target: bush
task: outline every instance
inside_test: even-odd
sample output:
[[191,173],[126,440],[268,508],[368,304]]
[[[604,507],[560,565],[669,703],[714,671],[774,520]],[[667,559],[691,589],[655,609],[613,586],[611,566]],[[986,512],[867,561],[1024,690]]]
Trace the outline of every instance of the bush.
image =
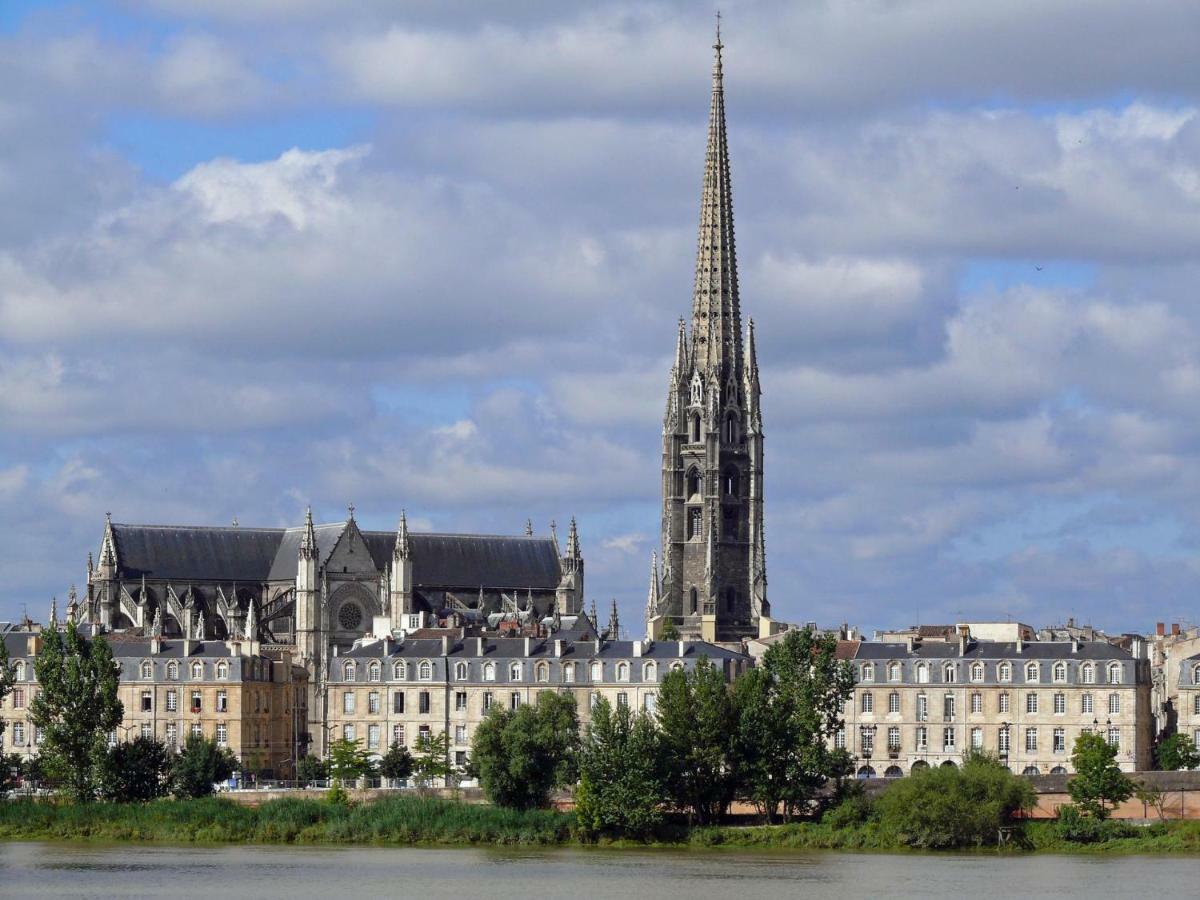
[[1012,826],[1020,812],[1033,806],[1036,798],[1028,781],[1012,774],[993,757],[980,753],[966,754],[962,767],[940,767],[922,770],[896,782],[875,802],[881,826],[909,846],[931,849],[945,849],[996,844],[1002,828]]
[[232,776],[237,764],[236,759],[228,749],[218,747],[215,741],[197,737],[189,737],[181,754],[176,759],[171,770],[172,791],[177,798],[199,798],[211,795],[216,782],[224,781]]
[[1086,844],[1099,843],[1111,840],[1132,837],[1139,833],[1137,829],[1124,822],[1102,819],[1087,815],[1078,807],[1073,804],[1065,804],[1059,808],[1056,828],[1059,838],[1074,843]]
[[824,824],[836,829],[842,829],[862,826],[876,817],[875,803],[866,795],[865,791],[860,790],[850,794],[839,804],[826,811],[821,820]]
[[168,791],[172,761],[170,752],[165,744],[152,738],[139,736],[132,741],[119,743],[108,749],[99,767],[100,794],[103,799],[118,802],[144,802],[164,796]]

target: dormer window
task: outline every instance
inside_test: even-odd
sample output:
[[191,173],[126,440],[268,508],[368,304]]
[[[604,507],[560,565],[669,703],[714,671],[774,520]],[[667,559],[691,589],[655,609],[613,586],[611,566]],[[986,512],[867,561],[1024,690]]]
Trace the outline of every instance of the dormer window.
[[1065,683],[1067,679],[1066,666],[1064,662],[1058,662],[1053,666],[1052,673],[1052,680],[1056,683]]
[[874,665],[869,663],[862,665],[860,671],[860,681],[867,683],[874,681]]
[[216,677],[223,680],[228,678],[228,664],[223,661],[218,663],[216,669]]
[[1118,684],[1122,682],[1122,666],[1118,663],[1111,663],[1107,669],[1107,683],[1112,684]]
[[203,666],[201,662],[195,660],[191,667],[191,678],[194,680],[201,680],[203,677]]
[[433,674],[433,668],[431,662],[428,660],[422,660],[418,666],[418,680],[423,681],[428,681],[432,680]]
[[657,668],[655,662],[648,662],[643,665],[642,681],[652,683],[657,680]]
[[347,660],[343,665],[343,680],[347,682],[351,682],[355,680],[356,672],[355,662]]
[[167,680],[176,681],[179,679],[179,666],[177,662],[172,661],[167,664],[166,673]]
[[955,664],[949,663],[944,666],[943,673],[943,678],[944,682],[948,683],[957,682],[957,670]]
[[970,675],[972,682],[981,682],[984,678],[984,667],[982,663],[978,662],[971,665]]
[[535,672],[537,682],[545,683],[549,681],[549,664],[542,662],[537,665]]
[[1081,667],[1081,681],[1086,684],[1091,684],[1095,683],[1095,670],[1092,664],[1088,663]]
[[1010,663],[1004,662],[997,667],[997,680],[1001,682],[1011,682],[1012,678],[1012,669]]
[[597,684],[603,681],[603,664],[599,661],[593,661],[590,665],[590,679]]
[[888,664],[887,670],[888,682],[897,682],[901,681],[902,675],[901,665],[897,662],[892,662]]
[[368,672],[368,682],[379,682],[381,677],[381,670],[378,662],[373,662],[369,665]]
[[406,668],[404,662],[399,661],[393,664],[393,679],[398,681],[406,679]]
[[522,681],[523,669],[521,663],[515,662],[510,665],[509,676],[510,681]]
[[153,676],[153,667],[151,662],[148,660],[142,662],[140,669],[140,675],[143,680],[150,680]]
[[461,681],[467,680],[468,676],[468,663],[461,661],[455,664],[455,679]]
[[1040,666],[1036,663],[1030,663],[1026,665],[1025,674],[1025,680],[1028,682],[1036,682],[1040,680]]

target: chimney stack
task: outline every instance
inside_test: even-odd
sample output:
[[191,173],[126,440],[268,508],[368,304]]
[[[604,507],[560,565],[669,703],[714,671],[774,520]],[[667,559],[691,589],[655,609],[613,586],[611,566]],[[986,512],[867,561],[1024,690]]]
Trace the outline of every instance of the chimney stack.
[[1156,636],[1161,638],[1165,636],[1165,622],[1156,622]]
[[1178,622],[1176,622],[1171,624],[1171,635],[1174,637],[1178,637],[1180,634],[1180,626]]

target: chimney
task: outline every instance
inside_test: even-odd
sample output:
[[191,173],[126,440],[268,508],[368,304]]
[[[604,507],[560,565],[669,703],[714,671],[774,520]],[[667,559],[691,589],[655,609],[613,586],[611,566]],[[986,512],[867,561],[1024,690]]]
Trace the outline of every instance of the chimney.
[[906,635],[906,649],[908,654],[911,654],[913,652],[915,644],[913,634]]
[[1156,636],[1161,638],[1165,636],[1165,623],[1160,621],[1156,623]]
[[1176,622],[1171,624],[1171,635],[1174,637],[1178,637],[1180,634],[1180,624]]
[[636,640],[632,642],[632,653],[635,658],[642,656],[643,649],[642,640]]
[[485,654],[486,646],[486,639],[483,637],[476,637],[477,647],[477,656],[481,657]]
[[1024,643],[1024,638],[1019,635],[1015,643],[1015,652],[1019,654],[1023,653]]
[[678,640],[678,655],[682,658],[685,654],[685,642],[682,640]]
[[967,636],[964,632],[960,632],[958,640],[959,646],[959,656],[965,656],[967,648],[968,640]]
[[241,657],[243,648],[241,641],[230,641],[229,645],[231,657],[236,658]]
[[152,635],[150,643],[150,654],[155,655],[161,653],[161,637],[158,635]]
[[31,657],[36,657],[40,652],[42,645],[42,638],[38,635],[30,635],[27,639],[27,655]]
[[556,639],[554,642],[554,657],[561,657],[563,654],[563,641],[560,639]]
[[527,657],[531,656],[532,639],[529,637],[524,637],[524,656]]
[[448,656],[450,649],[450,637],[447,635],[443,635],[441,639],[442,645],[441,656]]
[[1079,642],[1077,637],[1072,637],[1071,644],[1071,650],[1072,654],[1077,654],[1079,650]]

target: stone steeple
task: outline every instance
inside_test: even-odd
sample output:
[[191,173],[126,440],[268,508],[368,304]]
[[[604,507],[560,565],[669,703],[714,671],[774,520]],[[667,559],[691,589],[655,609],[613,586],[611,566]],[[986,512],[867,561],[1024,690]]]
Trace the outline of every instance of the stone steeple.
[[648,632],[673,620],[682,636],[727,641],[758,634],[760,617],[768,615],[762,518],[762,422],[753,326],[743,338],[735,243],[731,178],[725,115],[722,44],[718,30],[714,53],[708,132],[702,188],[690,334],[681,320],[676,342],[663,427],[662,489],[663,493],[661,581],[656,572],[647,605]]
[[576,521],[573,516],[569,528],[565,555],[560,557],[561,579],[556,594],[556,608],[559,614],[565,616],[576,615],[582,611],[584,594],[584,564]]
[[406,512],[402,510],[397,530],[390,571],[389,598],[389,612],[393,630],[404,627],[405,617],[413,613],[413,561]]

